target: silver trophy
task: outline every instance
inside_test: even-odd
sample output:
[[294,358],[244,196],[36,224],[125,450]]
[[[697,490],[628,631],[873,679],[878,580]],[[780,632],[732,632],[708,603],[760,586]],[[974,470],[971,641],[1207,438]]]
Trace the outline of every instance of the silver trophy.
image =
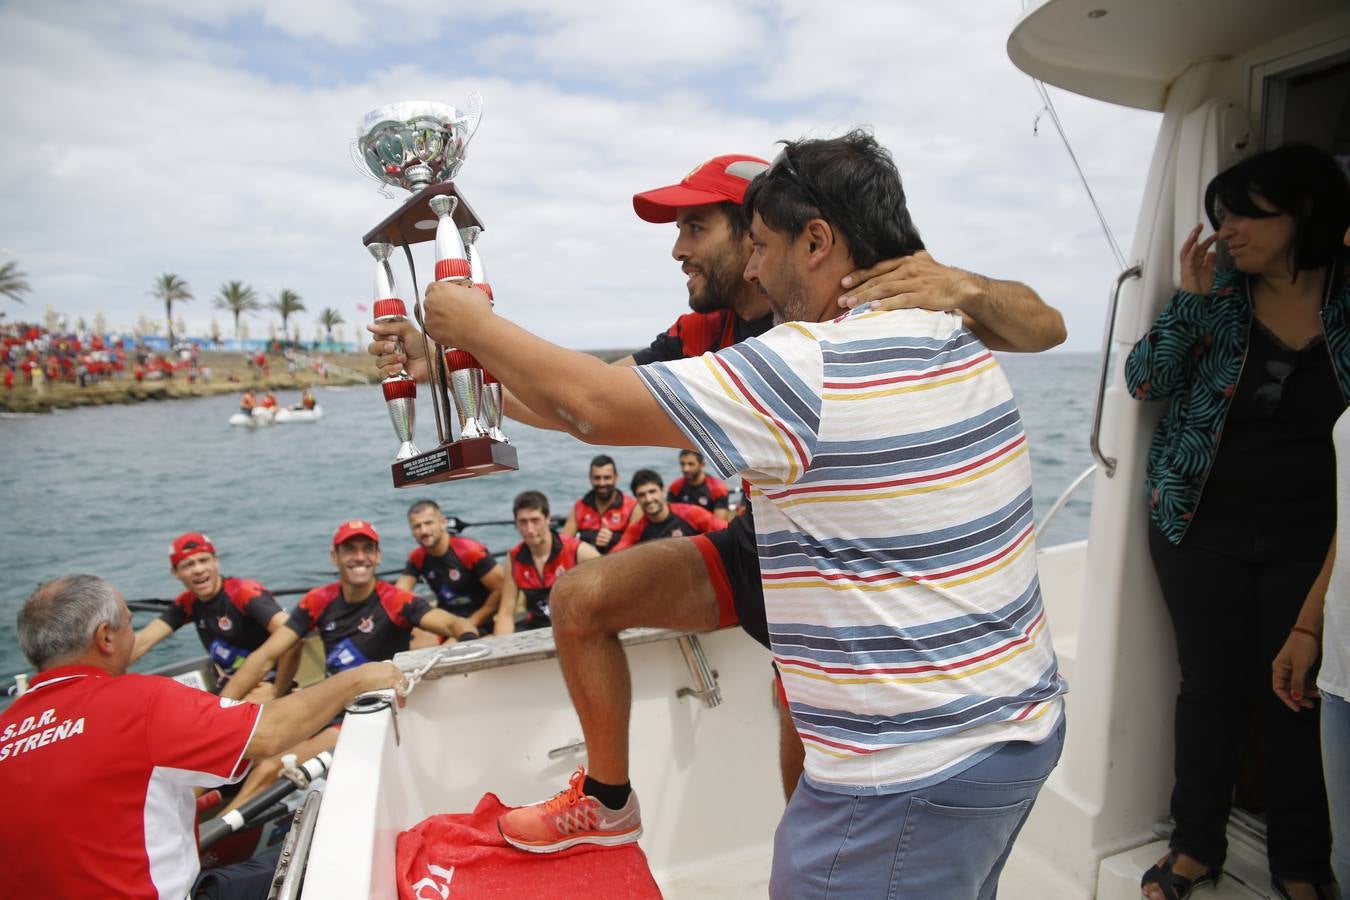
[[[461,429],[460,440],[486,436],[479,418],[483,381],[481,365],[468,352],[452,349],[446,355],[451,392],[455,402]],[[451,217],[457,202],[455,197],[441,195],[430,198],[429,205],[438,218],[435,241],[436,253],[436,280],[465,285],[471,284],[472,273],[461,234]]]
[[[416,382],[405,370],[384,379],[381,383],[392,425],[401,444],[395,458],[396,461],[408,459],[421,453],[414,444]],[[397,297],[393,273],[388,260],[392,247],[386,243],[371,243],[367,248],[376,261],[376,266],[373,291],[374,299],[373,307],[374,321],[378,323],[400,322],[408,320],[404,301]]]
[[464,241],[452,218],[458,202],[456,197],[438,194],[427,202],[437,218],[435,241],[436,255],[435,277],[437,281],[448,281],[459,284],[471,284],[472,270],[466,254]]
[[483,370],[483,386],[481,394],[481,404],[480,417],[486,429],[487,436],[494,440],[506,443],[510,443],[500,428],[504,415],[502,385],[489,371]]
[[487,295],[490,301],[494,301],[491,285],[487,279],[480,249],[477,245],[477,241],[483,229],[478,226],[470,226],[459,229],[466,255],[470,265],[470,278],[474,287],[484,291]]
[[446,352],[446,361],[449,372],[451,392],[454,399],[461,430],[460,440],[487,437],[479,417],[483,392],[483,368],[472,355],[463,350],[451,349]]
[[[402,445],[391,469],[395,487],[421,485],[518,468],[517,452],[500,433],[501,385],[495,384],[485,392],[483,367],[469,354],[440,346],[426,333],[425,318],[410,245],[436,238],[435,279],[489,290],[475,245],[472,260],[465,243],[475,244],[482,224],[452,181],[463,165],[466,149],[481,119],[482,100],[475,92],[463,112],[446,104],[423,101],[400,102],[376,109],[362,118],[352,152],[360,170],[381,183],[384,195],[392,197],[391,187],[403,188],[415,194],[362,238],[376,260],[376,320],[415,319],[426,354],[438,446],[422,453],[412,444],[416,383],[403,371],[382,381],[389,413]],[[394,294],[394,281],[388,260],[392,246],[401,246],[407,256],[412,279],[412,294],[407,308]],[[460,420],[460,437],[453,439],[453,419]],[[428,207],[437,218],[428,218]]]
[[467,110],[460,110],[450,105],[431,101],[404,101],[383,106],[368,113],[359,123],[354,151],[365,171],[382,183],[416,192],[430,185],[452,180],[463,165],[467,146],[482,119],[482,97],[475,92],[468,97]]
[[416,383],[411,377],[395,377],[382,381],[382,389],[393,428],[401,443],[395,458],[396,462],[406,460],[421,454],[412,441],[415,424],[415,413]]

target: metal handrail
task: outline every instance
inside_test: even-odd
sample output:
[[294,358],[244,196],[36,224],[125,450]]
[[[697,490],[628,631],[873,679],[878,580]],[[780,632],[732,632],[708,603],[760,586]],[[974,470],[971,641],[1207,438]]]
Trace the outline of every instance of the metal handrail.
[[1113,477],[1117,466],[1117,458],[1105,456],[1100,445],[1100,433],[1104,403],[1104,397],[1109,373],[1110,353],[1112,346],[1120,292],[1126,280],[1142,276],[1142,264],[1137,264],[1120,273],[1116,280],[1112,291],[1101,355],[1101,363],[1092,430],[1090,438],[1090,449],[1093,456],[1101,466],[1107,477]]
[[1065,505],[1071,496],[1098,468],[1097,464],[1093,463],[1078,476],[1074,480],[1062,493],[1052,506],[1049,511],[1036,530],[1035,539],[1038,543],[1053,519]]
[[294,829],[296,836],[293,852],[288,861],[285,876],[276,895],[276,900],[297,900],[304,881],[304,875],[316,825],[322,792],[314,789],[305,799],[297,814]]

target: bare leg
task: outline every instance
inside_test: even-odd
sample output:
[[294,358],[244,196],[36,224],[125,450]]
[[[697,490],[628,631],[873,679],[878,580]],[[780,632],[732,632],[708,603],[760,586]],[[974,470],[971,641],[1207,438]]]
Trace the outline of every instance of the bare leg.
[[564,575],[553,587],[550,598],[553,627],[561,667],[586,740],[590,776],[609,785],[628,782],[628,730],[631,701],[631,682],[626,656],[616,635],[627,627],[652,627],[708,631],[716,627],[719,619],[716,597],[702,557],[692,540],[666,539],[643,544],[578,566]]

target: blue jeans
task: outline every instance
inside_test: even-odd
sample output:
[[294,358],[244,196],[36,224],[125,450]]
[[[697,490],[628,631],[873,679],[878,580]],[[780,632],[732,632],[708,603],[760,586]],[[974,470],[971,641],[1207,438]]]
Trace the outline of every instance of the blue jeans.
[[1331,817],[1333,845],[1333,868],[1343,896],[1350,899],[1350,701],[1324,691],[1321,695],[1321,706],[1323,765]]
[[861,900],[911,898],[926,900],[989,900],[996,896],[999,876],[1040,789],[1059,759],[1064,739],[1064,723],[1042,743],[1010,742],[987,758],[944,781],[905,794],[855,795],[824,791],[801,779],[776,831],[769,895],[776,900],[816,898],[823,900]]

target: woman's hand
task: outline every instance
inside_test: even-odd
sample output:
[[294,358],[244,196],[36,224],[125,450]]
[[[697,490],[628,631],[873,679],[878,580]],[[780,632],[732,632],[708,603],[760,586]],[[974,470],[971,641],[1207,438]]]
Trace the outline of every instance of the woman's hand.
[[1307,677],[1320,652],[1320,642],[1305,631],[1291,631],[1285,642],[1272,663],[1272,688],[1281,701],[1293,711],[1314,708],[1313,699],[1318,696],[1316,685],[1307,685]]
[[1212,285],[1216,266],[1217,254],[1210,249],[1218,237],[1216,233],[1197,243],[1202,226],[1198,223],[1188,235],[1180,250],[1180,262],[1181,266],[1180,285],[1182,290],[1190,293],[1208,295]]

